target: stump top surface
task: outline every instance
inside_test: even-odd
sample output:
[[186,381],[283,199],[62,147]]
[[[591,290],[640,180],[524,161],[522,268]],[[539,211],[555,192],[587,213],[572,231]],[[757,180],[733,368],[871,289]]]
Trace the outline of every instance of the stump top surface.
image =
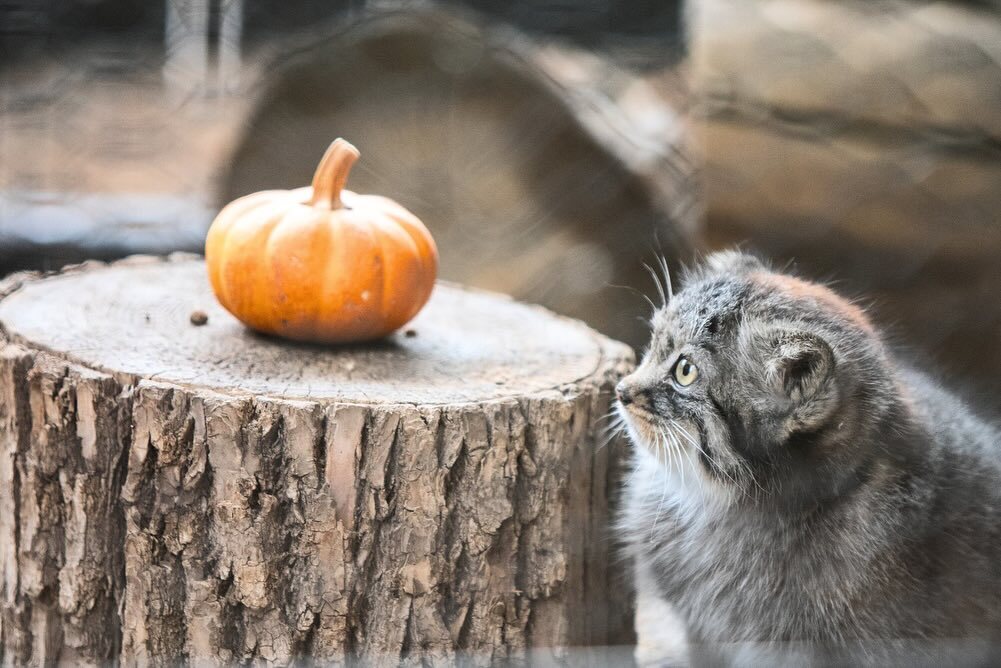
[[[628,350],[579,323],[498,295],[439,283],[426,308],[402,330],[380,343],[349,346],[312,346],[266,337],[249,331],[219,305],[211,291],[203,261],[190,259],[169,261],[152,260],[99,266],[26,283],[0,302],[0,322],[11,339],[95,369],[228,393],[367,403],[404,403],[433,404],[475,402],[527,395],[568,384],[594,374],[609,355],[626,356]],[[192,325],[191,314],[199,309],[209,316],[204,326]]]

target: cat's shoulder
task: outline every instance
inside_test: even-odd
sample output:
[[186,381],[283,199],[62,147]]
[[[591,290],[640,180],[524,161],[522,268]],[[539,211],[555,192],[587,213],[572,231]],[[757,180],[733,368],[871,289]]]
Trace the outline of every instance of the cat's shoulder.
[[951,436],[967,441],[971,439],[981,442],[992,443],[1001,451],[1001,432],[997,425],[986,419],[947,387],[944,381],[930,374],[908,365],[902,364],[897,368],[903,384],[902,391],[910,401],[918,417],[934,435]]

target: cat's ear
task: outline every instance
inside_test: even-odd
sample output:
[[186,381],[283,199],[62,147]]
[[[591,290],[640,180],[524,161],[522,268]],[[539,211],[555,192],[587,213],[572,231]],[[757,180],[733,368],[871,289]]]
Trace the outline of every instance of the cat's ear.
[[810,332],[793,329],[778,329],[770,332],[769,341],[770,354],[766,364],[766,382],[789,412],[788,426],[791,431],[816,429],[834,410],[838,397],[835,376],[836,361],[831,347],[822,337]]

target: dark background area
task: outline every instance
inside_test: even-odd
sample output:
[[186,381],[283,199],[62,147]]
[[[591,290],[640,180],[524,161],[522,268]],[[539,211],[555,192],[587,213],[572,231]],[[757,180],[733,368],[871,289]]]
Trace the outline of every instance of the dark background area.
[[[566,0],[497,2],[492,0],[468,0],[450,4],[473,9],[491,18],[511,24],[531,34],[564,38],[588,49],[624,49],[634,52],[645,52],[645,59],[638,59],[638,65],[662,64],[678,58],[683,52],[681,3],[675,2],[616,2],[612,0]],[[161,1],[137,2],[129,0],[7,0],[0,4],[0,45],[8,65],[15,59],[29,59],[49,50],[104,38],[123,39],[138,41],[164,39],[165,3]],[[244,45],[250,46],[271,40],[280,34],[304,30],[347,13],[362,11],[373,4],[358,0],[336,2],[311,0],[251,0],[243,7]],[[207,4],[211,22],[217,21],[221,8],[228,0],[215,0]]]

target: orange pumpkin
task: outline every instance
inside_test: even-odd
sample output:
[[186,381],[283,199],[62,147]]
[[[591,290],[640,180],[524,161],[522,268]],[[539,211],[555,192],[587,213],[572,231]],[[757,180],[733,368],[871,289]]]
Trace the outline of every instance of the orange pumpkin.
[[389,198],[343,191],[351,167],[359,156],[358,150],[344,139],[335,139],[321,160],[310,188],[258,192],[233,201],[219,213],[208,232],[205,255],[212,288],[223,306],[246,325],[259,331],[299,340],[332,343],[368,340],[386,336],[413,318],[429,299],[436,278],[438,259],[436,245],[428,230],[417,217]]

